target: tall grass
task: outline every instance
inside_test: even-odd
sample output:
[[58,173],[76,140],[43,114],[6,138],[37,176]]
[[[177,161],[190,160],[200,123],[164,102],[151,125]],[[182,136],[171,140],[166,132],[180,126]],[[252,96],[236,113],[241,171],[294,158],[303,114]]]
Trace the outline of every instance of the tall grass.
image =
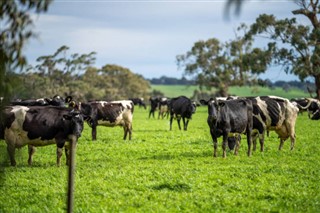
[[[297,142],[294,150],[290,151],[290,142],[286,142],[282,151],[278,151],[279,140],[274,132],[270,132],[270,137],[266,138],[265,152],[255,151],[251,157],[246,156],[247,147],[244,135],[238,156],[234,156],[231,152],[227,152],[227,158],[222,159],[221,138],[219,140],[219,157],[213,159],[212,154],[213,149],[208,127],[206,123],[207,111],[206,107],[199,107],[190,122],[188,131],[179,131],[175,120],[173,126],[173,130],[169,131],[169,120],[148,119],[148,111],[137,107],[134,114],[133,133],[133,139],[129,141],[122,141],[123,132],[122,128],[112,128],[98,127],[97,141],[92,142],[90,138],[90,129],[87,125],[78,143],[76,155],[75,199],[74,212],[125,212],[318,212],[320,208],[320,169],[320,150],[318,142],[320,137],[319,122],[309,120],[306,115],[299,116],[296,127]],[[0,141],[0,152],[3,159],[0,172],[0,212],[65,212],[66,208],[67,166],[55,167],[55,146],[40,147],[35,154],[33,166],[29,167],[27,163],[27,147],[17,150],[17,167],[10,167],[7,157],[5,144]]]

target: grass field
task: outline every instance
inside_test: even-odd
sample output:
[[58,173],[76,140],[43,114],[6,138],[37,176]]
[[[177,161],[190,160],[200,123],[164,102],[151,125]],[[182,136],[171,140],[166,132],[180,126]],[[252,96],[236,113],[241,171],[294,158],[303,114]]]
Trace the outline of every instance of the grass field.
[[[229,93],[234,95],[241,96],[256,96],[273,95],[283,97],[290,99],[292,98],[309,97],[309,94],[304,92],[304,91],[297,89],[292,89],[288,92],[286,92],[281,88],[276,88],[272,90],[268,88],[262,87],[251,87],[245,86],[243,87],[231,87],[229,91]],[[197,86],[174,85],[150,85],[152,86],[152,90],[158,90],[162,92],[167,97],[176,97],[182,95],[186,95],[184,96],[191,97],[193,94],[194,90],[198,89]]]
[[[123,130],[119,128],[98,128],[98,140],[93,143],[90,139],[90,129],[87,125],[78,143],[76,158],[75,197],[74,212],[90,212],[94,213],[105,212],[305,212],[319,212],[320,206],[320,150],[318,142],[320,137],[320,122],[309,120],[306,115],[299,116],[296,127],[297,140],[294,151],[289,151],[290,144],[287,140],[282,151],[278,151],[279,140],[274,132],[270,132],[270,137],[266,138],[265,152],[255,151],[251,157],[246,156],[247,147],[244,135],[238,156],[234,156],[231,152],[227,152],[227,158],[222,159],[221,142],[219,138],[219,158],[212,158],[212,144],[208,127],[206,123],[207,107],[199,107],[190,122],[188,131],[179,131],[176,122],[173,125],[173,130],[169,131],[169,120],[148,119],[148,112],[137,107],[134,114],[133,137],[132,141],[122,141]],[[17,150],[17,167],[10,167],[7,157],[5,143],[0,140],[0,152],[2,159],[0,174],[0,212],[66,212],[67,166],[55,167],[56,153],[55,146],[40,147],[35,154],[33,167],[29,167],[27,163],[27,147]]]

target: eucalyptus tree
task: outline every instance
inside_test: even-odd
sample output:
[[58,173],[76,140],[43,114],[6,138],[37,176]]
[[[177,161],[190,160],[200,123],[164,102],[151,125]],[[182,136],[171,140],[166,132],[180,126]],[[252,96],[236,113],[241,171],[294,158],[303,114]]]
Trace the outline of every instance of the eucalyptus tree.
[[26,63],[26,59],[23,53],[23,49],[29,39],[36,36],[33,27],[33,21],[30,14],[32,12],[39,13],[46,12],[52,0],[45,0],[41,1],[33,0],[12,0],[4,1],[0,1],[0,63],[0,97],[5,97],[5,99],[8,99],[13,89],[14,85],[13,79],[10,76],[10,72],[14,71],[18,68],[22,68]]
[[[184,69],[184,75],[190,76],[194,78],[196,83],[200,86],[200,90],[204,87],[208,89],[214,88],[218,90],[217,95],[222,96],[227,96],[229,87],[237,85],[241,86],[250,82],[255,82],[258,75],[266,70],[271,58],[271,54],[270,51],[257,48],[252,48],[252,44],[251,41],[247,40],[240,36],[236,36],[235,40],[223,43],[214,38],[203,41],[199,41],[194,44],[190,51],[183,55],[177,55],[177,61],[178,67]],[[241,25],[237,31],[241,31],[246,29],[246,25]]]
[[79,77],[79,75],[83,74],[88,67],[92,66],[95,62],[95,51],[88,54],[82,54],[74,53],[69,56],[67,53],[70,48],[64,45],[59,48],[51,55],[41,56],[37,58],[38,64],[31,70],[35,72],[39,75],[43,76],[42,80],[44,83],[37,82],[44,86],[38,89],[43,92],[42,96],[51,96],[55,94],[62,94],[64,93],[71,94],[77,90],[75,82]]
[[278,20],[275,16],[271,15],[263,14],[256,19],[255,23],[251,25],[246,37],[247,39],[252,40],[252,38],[262,37],[270,39],[268,45],[273,47],[274,54],[273,59],[274,64],[282,66],[285,72],[293,74],[299,77],[301,81],[311,77],[314,79],[316,91],[316,97],[320,99],[320,21],[319,17],[320,9],[320,5],[319,0],[299,0],[294,2],[296,2],[298,9],[291,12],[295,15],[300,15],[305,17],[309,24],[299,24],[296,18],[287,18]]
[[107,64],[99,70],[99,75],[103,76],[105,83],[105,99],[109,100],[124,99],[136,97],[147,97],[150,89],[150,83],[144,79],[142,75],[134,74],[130,69],[117,65],[111,64]]

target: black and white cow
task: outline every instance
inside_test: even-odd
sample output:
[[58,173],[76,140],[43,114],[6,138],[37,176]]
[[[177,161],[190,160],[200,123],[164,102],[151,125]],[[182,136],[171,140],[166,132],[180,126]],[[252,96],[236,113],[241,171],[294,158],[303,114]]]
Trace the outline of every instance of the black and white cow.
[[189,121],[192,117],[192,113],[193,115],[196,111],[196,104],[194,103],[188,98],[184,96],[178,96],[180,97],[172,98],[169,103],[170,119],[170,130],[172,130],[172,124],[174,117],[175,119],[176,117],[178,125],[180,131],[181,130],[180,121],[182,117],[183,123],[183,127],[186,132],[188,125]]
[[129,100],[124,100],[122,101],[113,101],[109,102],[103,101],[95,101],[81,104],[81,108],[80,110],[84,115],[89,125],[92,129],[92,140],[96,140],[97,128],[98,125],[110,127],[118,126],[122,126],[124,130],[124,135],[123,139],[125,140],[129,134],[129,141],[132,137],[132,125],[134,106],[133,102]]
[[[208,115],[207,122],[210,129],[210,133],[213,141],[213,148],[214,146],[213,156],[217,158],[217,148],[218,144],[216,139],[223,136],[223,141],[222,145],[223,153],[223,157],[226,157],[226,149],[228,142],[228,137],[232,137],[236,136],[240,134],[246,134],[247,138],[248,148],[248,156],[252,155],[251,154],[251,148],[252,142],[251,138],[253,121],[252,120],[252,112],[253,110],[251,101],[244,99],[223,101],[214,99],[210,99],[209,101],[201,100],[200,99],[200,103],[204,105],[208,105]],[[235,153],[237,156],[239,147],[239,140],[236,140],[236,144]]]
[[134,105],[138,105],[140,107],[144,107],[142,108],[146,109],[146,105],[143,98],[129,98],[131,99],[127,99],[132,101]]
[[[16,166],[15,155],[15,149],[28,145],[28,149],[29,157],[28,162],[30,166],[32,163],[32,157],[35,151],[35,147],[40,146],[44,146],[52,144],[56,144],[57,148],[57,164],[59,167],[62,154],[62,149],[64,146],[66,141],[70,141],[74,138],[78,139],[81,135],[83,128],[83,118],[81,114],[75,110],[61,107],[47,106],[7,106],[2,112],[2,121],[0,125],[0,139],[4,139],[7,145],[7,149],[12,166]],[[68,165],[68,158],[67,163]]]
[[159,108],[159,110],[158,119],[162,118],[162,119],[166,117],[168,118],[169,116],[169,107],[170,99],[165,97],[163,97],[159,99],[159,104],[158,102]]
[[279,151],[281,150],[286,139],[290,138],[291,142],[291,151],[294,147],[295,141],[295,127],[297,116],[299,111],[298,107],[285,98],[274,96],[262,96],[258,97],[247,98],[252,101],[253,107],[253,130],[254,138],[253,136],[254,151],[256,147],[256,138],[259,137],[260,145],[260,150],[264,152],[264,136],[266,131],[275,131],[280,139]]
[[312,116],[319,108],[320,103],[319,100],[311,98],[293,98],[295,99],[291,99],[290,101],[299,108],[299,112],[302,113],[303,111],[307,111],[308,113],[308,115],[309,119],[311,114]]
[[29,106],[59,106],[64,107],[65,105],[65,100],[61,97],[58,95],[56,95],[52,98],[47,98],[31,99],[19,100],[21,99],[14,100],[10,102],[10,105],[14,105]]

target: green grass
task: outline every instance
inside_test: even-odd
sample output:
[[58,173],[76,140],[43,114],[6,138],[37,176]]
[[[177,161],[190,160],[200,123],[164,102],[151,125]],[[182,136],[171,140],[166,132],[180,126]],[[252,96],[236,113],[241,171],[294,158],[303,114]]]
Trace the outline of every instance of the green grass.
[[[256,96],[273,95],[287,98],[292,99],[290,98],[309,97],[309,94],[304,92],[304,91],[297,89],[291,89],[289,92],[285,92],[283,89],[278,87],[272,90],[268,88],[264,87],[250,87],[246,86],[242,87],[237,87],[233,86],[235,87],[230,87],[229,93],[234,95],[241,96]],[[173,85],[152,85],[152,90],[158,90],[162,92],[165,96],[170,97],[176,97],[182,95],[189,97],[193,96],[194,89],[195,90],[199,90],[197,86],[174,85]]]
[[[279,140],[274,132],[270,132],[270,137],[266,138],[265,152],[255,151],[251,157],[246,156],[247,147],[244,135],[238,156],[234,156],[231,152],[227,152],[227,158],[222,159],[221,141],[220,137],[218,151],[219,157],[213,159],[212,154],[213,149],[208,127],[206,123],[207,107],[199,107],[189,124],[189,131],[179,131],[176,122],[173,123],[173,130],[169,131],[169,120],[148,119],[148,111],[136,108],[134,116],[133,130],[133,139],[129,141],[122,141],[123,132],[122,128],[98,128],[98,140],[93,143],[90,139],[90,128],[86,126],[82,136],[78,142],[76,157],[75,196],[74,212],[229,212],[319,212],[320,206],[320,158],[319,154],[320,122],[309,120],[306,115],[299,116],[296,127],[297,142],[294,150],[290,151],[290,144],[287,140],[282,151],[278,151]],[[60,168],[55,166],[55,146],[39,147],[35,153],[33,166],[29,167],[27,163],[27,146],[17,151],[17,167],[10,167],[7,157],[5,144],[0,141],[0,153],[4,161],[1,165],[0,184],[0,212],[66,212],[67,167],[63,164]]]

